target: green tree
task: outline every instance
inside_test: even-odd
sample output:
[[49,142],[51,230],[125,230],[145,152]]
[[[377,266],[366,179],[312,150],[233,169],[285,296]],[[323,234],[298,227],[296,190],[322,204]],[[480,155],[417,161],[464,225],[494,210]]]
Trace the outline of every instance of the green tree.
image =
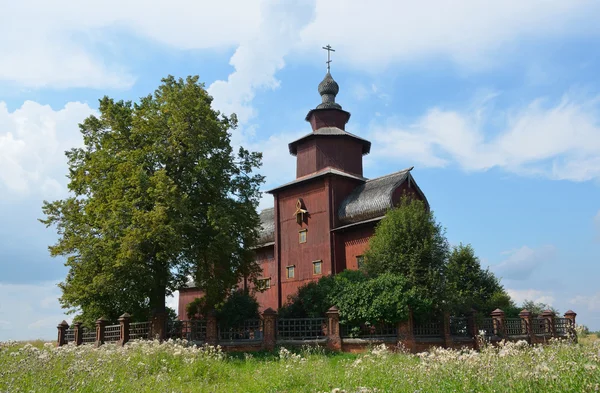
[[212,100],[196,76],[184,80],[168,76],[153,94],[141,98],[139,103],[119,101],[106,97],[100,100],[99,116],[89,116],[80,126],[84,147],[68,150],[70,196],[66,199],[44,203],[42,224],[56,227],[59,237],[57,243],[49,248],[52,256],[66,256],[67,278],[59,285],[62,290],[61,305],[73,312],[80,312],[80,320],[89,323],[102,315],[114,319],[122,312],[128,311],[137,319],[147,319],[151,311],[165,312],[165,296],[179,288],[190,274],[205,292],[209,303],[218,304],[243,276],[255,278],[257,271],[250,248],[256,239],[259,220],[256,209],[260,195],[259,188],[264,178],[253,171],[260,167],[261,155],[241,148],[234,155],[230,140],[230,130],[236,127],[236,116],[227,117],[210,108]]
[[496,308],[506,307],[510,305],[510,298],[500,283],[497,277],[488,269],[482,269],[479,259],[477,258],[471,245],[465,245],[461,244],[453,248],[449,256],[446,268],[446,281],[447,299],[451,310],[457,313],[461,313],[468,312],[473,307],[480,312],[487,314]]
[[449,251],[449,246],[445,236],[445,232],[441,225],[437,223],[433,214],[422,201],[403,195],[400,206],[389,211],[379,224],[369,244],[369,248],[365,255],[365,267],[367,272],[371,277],[386,273],[391,273],[405,277],[409,288],[414,289],[415,301],[415,314],[433,306],[441,307],[444,296],[444,282],[445,266]]
[[525,309],[531,312],[534,317],[540,315],[544,311],[549,310],[553,312],[557,315],[559,315],[559,310],[545,303],[541,302],[537,302],[530,300],[525,299],[520,309]]

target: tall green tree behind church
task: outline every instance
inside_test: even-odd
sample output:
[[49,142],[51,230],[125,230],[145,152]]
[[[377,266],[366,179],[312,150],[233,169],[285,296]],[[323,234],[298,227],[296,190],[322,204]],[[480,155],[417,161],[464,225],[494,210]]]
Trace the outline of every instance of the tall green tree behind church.
[[105,97],[100,100],[99,116],[89,116],[80,126],[84,146],[66,151],[69,167],[69,198],[43,204],[43,224],[56,227],[59,237],[57,243],[49,248],[52,256],[66,256],[67,278],[58,286],[62,289],[61,304],[88,324],[102,315],[114,320],[121,313],[128,311],[137,319],[147,319],[151,313],[165,311],[165,297],[184,284],[189,274],[206,292],[208,302],[219,303],[241,277],[255,277],[258,270],[250,250],[257,235],[259,220],[256,210],[260,196],[259,187],[264,179],[254,171],[261,165],[261,154],[241,149],[234,155],[230,131],[236,127],[236,115],[226,117],[211,108],[212,99],[195,76],[184,80],[168,76],[153,94],[142,98],[139,103],[124,102]]

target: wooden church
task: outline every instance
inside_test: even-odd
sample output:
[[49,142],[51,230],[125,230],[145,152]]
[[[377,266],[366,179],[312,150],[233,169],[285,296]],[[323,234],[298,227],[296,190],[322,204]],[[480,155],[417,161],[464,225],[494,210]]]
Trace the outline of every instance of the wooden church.
[[[351,114],[334,101],[340,88],[328,71],[318,88],[323,102],[305,116],[313,131],[289,144],[289,153],[297,158],[296,179],[268,191],[274,197],[274,207],[263,210],[260,214],[261,222],[259,244],[256,249],[256,260],[262,268],[261,285],[265,291],[255,293],[262,309],[271,308],[276,310],[287,302],[288,296],[294,294],[302,285],[326,275],[335,274],[346,269],[358,269],[361,265],[366,248],[377,224],[385,215],[387,211],[398,204],[403,193],[409,193],[428,204],[426,198],[411,174],[413,167],[373,179],[363,177],[363,156],[370,153],[371,143],[344,130]],[[187,287],[180,290],[178,314],[185,319],[187,304],[202,294],[191,281]]]

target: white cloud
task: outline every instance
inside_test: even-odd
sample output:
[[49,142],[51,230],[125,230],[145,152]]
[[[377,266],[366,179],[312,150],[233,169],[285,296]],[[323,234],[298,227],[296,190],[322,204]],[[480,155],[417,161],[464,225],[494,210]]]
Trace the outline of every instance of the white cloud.
[[551,306],[555,303],[555,299],[552,293],[534,289],[505,289],[509,295],[515,302],[518,305],[522,304],[525,300],[529,300],[538,303],[543,303]]
[[577,305],[581,305],[586,307],[588,311],[595,312],[600,311],[600,291],[595,294],[590,296],[584,296],[580,295],[576,296],[570,300],[570,304]]
[[31,340],[40,338],[50,340],[56,337],[56,327],[63,319],[70,323],[72,318],[65,315],[59,304],[60,289],[56,286],[57,282],[44,282],[39,284],[12,284],[0,283],[0,319],[0,341],[11,340]]
[[535,270],[555,257],[557,252],[556,248],[550,245],[546,245],[535,249],[525,246],[518,249],[504,252],[508,257],[503,261],[498,264],[491,267],[498,275],[504,279],[517,280],[527,280]]
[[302,36],[306,48],[320,48],[324,39],[345,55],[334,59],[350,66],[377,71],[393,63],[420,60],[425,57],[442,56],[451,59],[464,66],[473,67],[490,66],[498,63],[501,58],[493,55],[501,49],[508,51],[525,38],[539,38],[548,39],[565,34],[596,34],[599,30],[593,18],[600,6],[595,0],[495,0],[491,1],[469,0],[454,1],[436,0],[413,1],[377,0],[367,2],[340,0],[317,0],[315,21],[304,30]]
[[[399,154],[424,166],[441,167],[454,163],[467,171],[481,171],[496,167],[524,175],[540,175],[559,180],[585,181],[600,178],[600,111],[598,98],[577,100],[566,95],[554,106],[545,106],[543,99],[535,100],[522,109],[514,110],[499,114],[489,112],[488,104],[495,95],[491,94],[470,109],[463,112],[433,108],[411,125],[404,127],[392,123],[387,125],[375,124],[371,131],[374,142],[374,155],[386,159],[396,159]],[[505,125],[503,130],[490,137],[491,119],[503,118]]]
[[242,38],[240,44],[229,62],[235,70],[226,81],[216,81],[209,86],[208,91],[214,98],[214,106],[227,114],[235,112],[238,116],[240,123],[245,124],[254,116],[255,112],[251,105],[256,90],[263,88],[275,88],[279,87],[279,82],[275,77],[275,73],[284,67],[284,58],[293,48],[294,43],[298,41],[299,31],[301,27],[308,23],[312,15],[312,6],[310,2],[304,1],[293,1],[284,3],[266,2],[261,8],[261,23],[255,32]]
[[166,306],[171,308],[175,310],[176,313],[178,313],[179,295],[179,291],[175,291],[172,296],[167,296],[166,299]]
[[[65,174],[67,160],[64,153],[68,149],[81,145],[81,137],[77,125],[94,112],[87,104],[76,102],[70,102],[63,108],[57,111],[48,106],[39,104],[31,101],[26,101],[21,107],[10,113],[5,103],[0,101],[0,189],[7,189],[11,194],[25,195],[33,192],[40,193],[46,198],[50,199],[64,193],[66,181]],[[7,192],[2,192],[5,197]]]
[[243,1],[227,0],[215,2],[200,2],[188,0],[178,0],[160,3],[137,0],[90,2],[75,2],[64,0],[49,2],[38,0],[26,0],[3,5],[3,11],[0,17],[0,52],[4,54],[0,59],[0,79],[31,87],[129,87],[135,79],[117,62],[106,61],[107,57],[97,51],[101,48],[112,45],[119,46],[119,41],[111,42],[111,31],[123,31],[180,49],[217,48],[226,48],[236,45],[257,30],[261,18],[258,0]]

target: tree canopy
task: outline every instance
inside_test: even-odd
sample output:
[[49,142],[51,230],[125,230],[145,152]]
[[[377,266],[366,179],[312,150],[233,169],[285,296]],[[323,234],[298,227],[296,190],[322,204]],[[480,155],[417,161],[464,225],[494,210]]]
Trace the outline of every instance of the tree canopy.
[[441,304],[445,294],[444,277],[449,250],[449,246],[443,227],[436,221],[432,212],[427,209],[423,201],[407,196],[403,196],[399,207],[390,210],[377,226],[374,236],[370,239],[369,248],[365,254],[365,270],[371,276],[375,276],[385,273],[391,273],[403,276],[407,282],[408,288],[414,289],[416,298],[418,302],[415,307],[429,307]]
[[190,275],[205,292],[209,303],[215,304],[221,301],[242,276],[254,278],[258,271],[250,248],[257,238],[259,187],[264,178],[254,172],[261,165],[261,154],[241,149],[234,155],[230,132],[237,124],[235,115],[225,116],[211,108],[212,100],[196,76],[184,80],[168,76],[153,94],[141,98],[139,103],[117,101],[106,96],[99,101],[99,116],[89,116],[80,126],[84,146],[67,151],[70,196],[53,202],[44,201],[42,223],[56,227],[59,237],[57,243],[49,248],[52,256],[66,256],[67,278],[59,285],[62,290],[61,305],[73,312],[79,312],[78,319],[88,323],[101,316],[114,319],[122,312],[131,312],[136,319],[146,319],[152,311],[165,311],[165,296],[182,286]]

